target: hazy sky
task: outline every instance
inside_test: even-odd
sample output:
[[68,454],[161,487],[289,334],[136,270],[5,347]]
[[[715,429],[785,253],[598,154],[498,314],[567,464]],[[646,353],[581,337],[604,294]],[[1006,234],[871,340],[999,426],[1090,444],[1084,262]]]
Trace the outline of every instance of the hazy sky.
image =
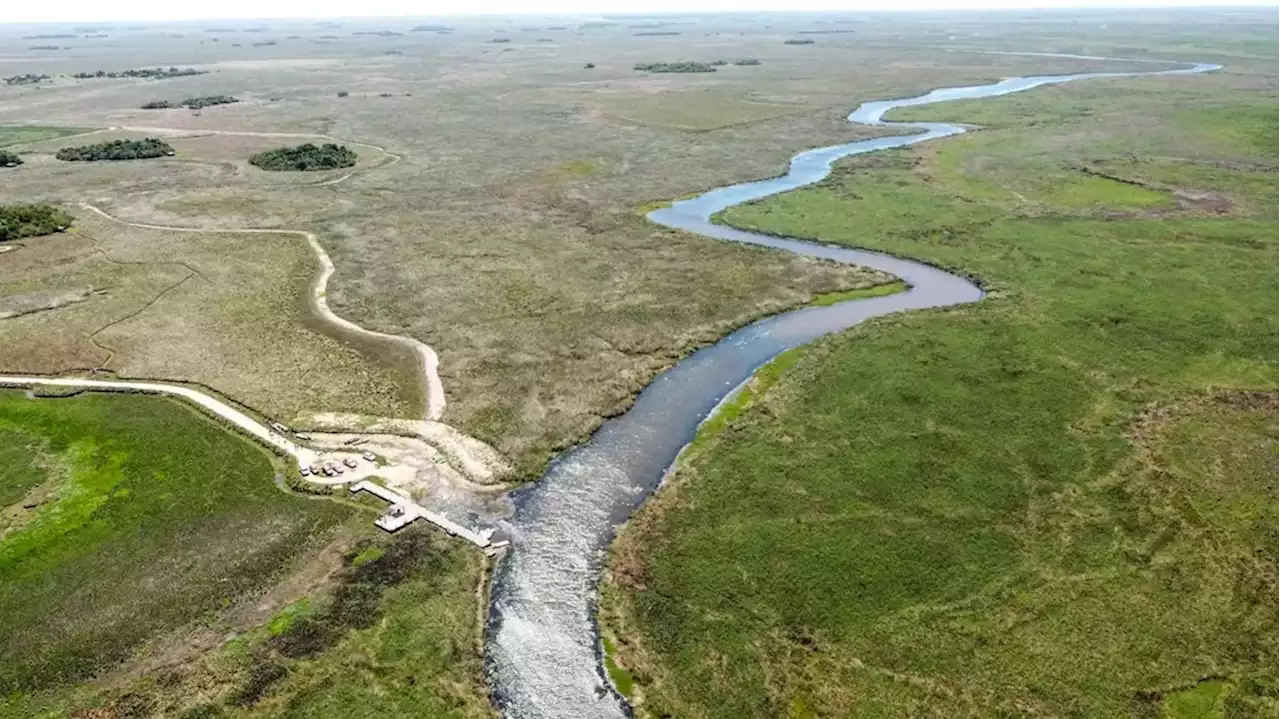
[[1264,0],[1175,0],[611,0],[471,0],[467,3],[414,0],[217,0],[210,2],[163,0],[54,0],[50,3],[28,0],[0,0],[0,22],[123,21],[162,21],[202,19],[421,16],[460,14],[609,13],[636,12],[853,10],[860,11],[1064,7],[1150,7],[1260,4],[1275,5]]

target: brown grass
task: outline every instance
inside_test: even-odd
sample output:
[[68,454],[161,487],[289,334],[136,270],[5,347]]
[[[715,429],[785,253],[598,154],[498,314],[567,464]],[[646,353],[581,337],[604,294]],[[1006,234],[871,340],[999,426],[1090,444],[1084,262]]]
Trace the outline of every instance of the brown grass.
[[[376,169],[377,151],[358,147],[362,167],[343,185],[305,187],[318,178],[256,172],[242,161],[250,152],[286,141],[224,136],[174,140],[178,157],[153,161],[72,166],[35,153],[19,172],[0,176],[0,195],[26,200],[89,201],[129,220],[210,227],[287,227],[316,231],[338,265],[329,292],[334,310],[372,329],[412,335],[438,349],[450,405],[444,419],[508,452],[526,475],[536,472],[552,450],[579,439],[673,359],[751,319],[806,302],[816,294],[864,285],[866,276],[788,256],[659,231],[636,216],[637,205],[731,182],[775,175],[797,150],[874,134],[848,125],[844,117],[858,101],[1022,73],[1089,68],[1092,62],[944,52],[926,25],[868,23],[859,35],[824,35],[815,46],[787,46],[781,41],[814,24],[809,18],[705,18],[676,37],[637,37],[624,26],[544,33],[553,43],[537,43],[532,32],[500,47],[488,43],[493,25],[467,20],[454,35],[348,36],[316,44],[326,28],[293,28],[303,38],[269,47],[230,47],[242,37],[190,33],[186,38],[103,39],[90,54],[0,60],[0,70],[54,72],[167,64],[177,57],[213,70],[207,75],[152,82],[59,80],[46,88],[0,88],[0,122],[293,132],[318,132],[383,145],[405,159]],[[167,312],[128,323],[138,333],[127,368],[213,382],[248,404],[293,409],[304,402],[273,397],[289,387],[317,409],[375,408],[403,413],[386,381],[398,373],[354,357],[350,351],[277,324],[233,331],[229,323],[257,315],[226,292],[218,318],[184,321]],[[635,62],[733,59],[758,57],[763,64],[694,75],[649,75],[631,70]],[[137,110],[148,99],[233,93],[241,103],[190,112]],[[62,354],[82,363],[95,354],[71,340],[43,339],[26,367],[58,368]],[[150,331],[185,352],[214,350],[223,369],[216,372],[143,346]],[[269,290],[278,307],[291,303],[306,281],[298,258],[271,278],[296,284]],[[293,350],[303,345],[340,360],[298,360]],[[178,276],[157,268],[150,296]],[[268,281],[248,260],[234,270]],[[175,290],[170,300],[189,301],[194,285]],[[32,147],[47,152],[60,145],[52,140]],[[44,317],[62,323],[62,310]]]

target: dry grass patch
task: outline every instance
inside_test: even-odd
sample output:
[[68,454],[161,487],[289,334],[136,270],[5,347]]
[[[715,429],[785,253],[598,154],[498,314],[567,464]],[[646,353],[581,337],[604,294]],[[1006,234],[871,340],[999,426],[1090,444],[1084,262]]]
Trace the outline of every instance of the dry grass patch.
[[381,363],[372,362],[348,346],[307,327],[306,293],[316,267],[314,258],[302,237],[168,232],[130,228],[81,212],[74,233],[31,240],[21,250],[0,256],[0,262],[12,268],[0,283],[0,293],[13,294],[35,287],[92,287],[100,292],[84,303],[0,321],[0,366],[9,371],[50,373],[100,365],[125,377],[177,379],[201,383],[274,416],[288,418],[304,411],[344,407],[392,417],[414,413],[414,378],[397,377]]
[[810,105],[760,101],[738,91],[714,88],[687,90],[672,89],[655,92],[613,92],[597,90],[570,94],[569,98],[589,105],[608,118],[630,123],[683,130],[705,131],[811,111],[818,109]]

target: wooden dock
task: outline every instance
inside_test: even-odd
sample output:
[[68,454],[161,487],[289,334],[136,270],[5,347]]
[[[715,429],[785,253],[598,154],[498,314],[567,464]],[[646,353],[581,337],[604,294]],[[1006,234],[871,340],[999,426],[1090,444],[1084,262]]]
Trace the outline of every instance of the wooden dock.
[[349,488],[352,493],[366,491],[390,503],[390,510],[374,522],[385,531],[393,532],[420,518],[428,521],[445,530],[448,534],[462,538],[483,549],[489,547],[492,530],[477,532],[463,526],[438,513],[429,510],[416,503],[410,498],[395,491],[364,479]]

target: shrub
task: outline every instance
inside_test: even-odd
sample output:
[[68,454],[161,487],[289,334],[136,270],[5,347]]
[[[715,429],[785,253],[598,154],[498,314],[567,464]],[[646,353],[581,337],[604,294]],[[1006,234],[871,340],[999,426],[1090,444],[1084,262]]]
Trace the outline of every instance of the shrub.
[[22,159],[15,153],[5,150],[0,150],[0,167],[11,167],[23,164]]
[[182,101],[181,105],[191,109],[199,109],[209,106],[236,103],[240,101],[237,98],[226,95],[212,95],[210,96],[191,97]]
[[160,100],[158,101],[154,101],[148,102],[141,106],[141,109],[168,109],[174,107],[172,103],[166,100]]
[[762,64],[760,60],[753,58],[747,58],[734,61],[733,65],[742,66],[756,66]]
[[337,93],[337,97],[342,98],[348,97],[349,93],[350,92],[343,90],[345,91],[340,91]]
[[814,44],[814,40],[804,39],[789,39],[784,41],[784,44],[791,45],[803,45]]
[[57,207],[46,204],[27,204],[23,205],[0,205],[0,241],[4,241],[51,234],[65,230],[72,223],[72,217]]
[[595,64],[591,62],[589,62],[584,64],[584,69],[593,69],[595,68]]
[[716,68],[712,64],[686,61],[687,62],[663,63],[639,63],[634,66],[634,70],[656,73],[682,73],[715,72]]
[[278,148],[253,155],[249,159],[250,164],[269,171],[319,171],[354,166],[358,154],[344,146],[328,143],[318,146],[311,143],[306,143],[295,147]]
[[118,140],[77,147],[62,148],[54,155],[57,159],[65,161],[85,161],[146,159],[164,156],[171,156],[176,153],[171,146],[157,138],[146,138],[142,140]]

